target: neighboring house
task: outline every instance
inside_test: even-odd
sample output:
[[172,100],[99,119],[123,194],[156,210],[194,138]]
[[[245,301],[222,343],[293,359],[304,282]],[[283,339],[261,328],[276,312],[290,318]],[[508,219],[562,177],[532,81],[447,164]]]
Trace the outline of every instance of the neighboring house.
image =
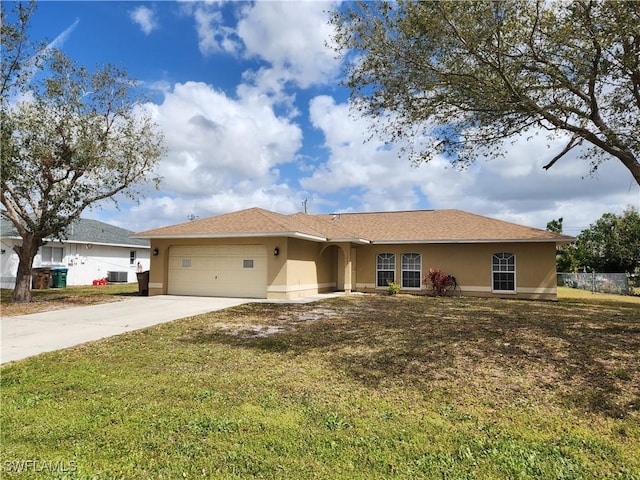
[[389,281],[399,283],[403,292],[424,294],[428,291],[422,280],[430,268],[438,268],[457,279],[457,293],[461,295],[556,299],[556,245],[571,242],[572,237],[510,223],[456,210],[442,210],[310,215],[301,213],[285,215],[257,208],[241,211],[138,233],[133,237],[151,240],[150,295],[166,294],[266,298],[272,299],[300,297],[330,291],[385,292]]
[[[94,220],[81,219],[71,224],[64,241],[50,240],[39,249],[33,264],[33,268],[68,268],[66,282],[68,286],[79,285],[92,285],[94,280],[108,278],[112,281],[125,282],[137,282],[136,272],[138,261],[143,270],[149,270],[149,241],[130,238],[131,231]],[[12,223],[2,217],[1,222],[0,283],[1,288],[14,288],[19,260],[13,249],[14,245],[20,245],[22,241]]]

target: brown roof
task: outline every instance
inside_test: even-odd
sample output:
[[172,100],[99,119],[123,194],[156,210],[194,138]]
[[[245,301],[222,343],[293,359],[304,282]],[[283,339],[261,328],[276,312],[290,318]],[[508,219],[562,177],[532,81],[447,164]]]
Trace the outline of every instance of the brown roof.
[[134,237],[144,238],[261,236],[297,236],[319,241],[354,241],[368,243],[468,243],[504,241],[509,242],[571,242],[572,237],[457,210],[428,210],[366,213],[352,213],[309,215],[301,213],[284,215],[258,208],[245,210],[138,233]]
[[135,236],[141,238],[200,237],[261,236],[285,236],[297,234],[312,236],[324,240],[325,236],[320,232],[308,227],[289,215],[284,215],[274,212],[258,208],[252,208],[240,211],[155,229],[137,233]]

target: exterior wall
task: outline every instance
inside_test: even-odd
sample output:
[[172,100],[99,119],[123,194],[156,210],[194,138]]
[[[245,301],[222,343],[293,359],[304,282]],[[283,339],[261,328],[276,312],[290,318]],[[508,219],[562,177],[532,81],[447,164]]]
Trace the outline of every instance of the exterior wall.
[[339,247],[335,245],[322,245],[317,268],[319,291],[319,293],[329,292],[337,290],[338,287],[337,282],[338,274],[337,269],[338,265]]
[[[296,298],[334,290],[356,291],[377,293],[386,292],[386,288],[376,288],[376,257],[378,253],[394,253],[396,257],[396,282],[401,283],[401,253],[420,253],[422,257],[421,278],[433,267],[456,277],[460,290],[456,293],[469,296],[498,296],[510,298],[556,299],[555,243],[459,244],[355,245],[347,244],[325,244],[293,238],[267,237],[263,238],[189,239],[156,239],[151,241],[151,251],[158,250],[158,255],[151,255],[149,295],[167,294],[168,280],[168,257],[170,247],[174,245],[219,245],[230,244],[265,245],[268,254],[267,279],[267,299],[285,299]],[[516,293],[492,293],[492,254],[502,252],[514,253],[516,260]],[[426,294],[431,292],[423,285],[418,289],[403,289],[404,293]],[[277,246],[280,252],[277,256],[272,253]]]
[[[152,255],[151,260],[149,284],[149,295],[160,295],[167,294],[168,282],[168,264],[169,250],[172,246],[185,245],[265,245],[267,252],[267,299],[285,299],[298,298],[316,294],[325,291],[334,291],[336,285],[335,278],[334,255],[330,254],[325,256],[329,264],[318,263],[323,244],[294,238],[263,237],[259,238],[184,239],[154,239],[151,243],[151,252],[158,248],[158,255]],[[279,255],[275,257],[273,253],[276,246],[279,250]]]
[[[366,292],[384,292],[386,288],[376,288],[376,258],[378,253],[394,253],[396,257],[396,282],[400,283],[401,275],[401,253],[418,253],[422,255],[421,277],[425,276],[431,268],[438,268],[446,274],[454,275],[460,288],[459,294],[470,296],[498,296],[511,298],[556,299],[556,272],[555,243],[505,243],[503,244],[426,244],[357,246],[356,290]],[[514,253],[516,260],[516,293],[492,293],[492,254],[500,252]],[[424,285],[419,289],[406,289],[404,293],[429,293]]]
[[[136,272],[137,262],[140,262],[143,270],[149,270],[149,248],[138,246],[111,246],[82,243],[48,242],[46,246],[63,247],[63,257],[61,263],[50,263],[44,262],[39,252],[34,259],[33,268],[46,267],[54,268],[59,267],[67,268],[67,286],[91,285],[94,280],[106,278],[109,271],[120,271],[127,272],[127,282],[137,282]],[[8,239],[2,239],[2,248],[6,252],[0,255],[0,287],[14,289],[19,260],[18,256],[13,250],[13,245],[20,244],[20,240]],[[130,251],[136,251],[136,258],[133,264],[130,263]]]
[[[287,271],[286,267],[287,249],[287,238],[264,237],[266,238],[259,238],[185,239],[155,239],[151,241],[151,252],[149,286],[149,295],[166,295],[168,287],[168,269],[169,251],[172,246],[183,245],[187,246],[218,245],[265,245],[267,252],[267,275],[268,295],[270,299],[272,294],[269,289],[273,288],[277,289],[273,293],[277,299],[278,290],[286,291]],[[279,256],[273,253],[276,246],[279,250]],[[158,253],[154,254],[156,248]]]
[[279,285],[270,285],[268,291],[268,298],[298,298],[317,294],[321,291],[325,291],[331,287],[330,283],[319,283],[318,262],[320,255],[322,244],[294,238],[288,238],[286,254],[287,256],[284,282]]
[[15,286],[16,277],[19,261],[18,255],[13,250],[14,245],[20,243],[16,240],[12,239],[2,239],[1,246],[4,253],[0,254],[0,288],[4,288],[13,289]]

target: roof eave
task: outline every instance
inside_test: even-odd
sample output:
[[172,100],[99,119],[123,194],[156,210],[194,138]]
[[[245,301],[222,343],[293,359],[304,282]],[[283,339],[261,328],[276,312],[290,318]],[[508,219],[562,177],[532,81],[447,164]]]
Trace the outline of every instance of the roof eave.
[[136,234],[131,236],[133,238],[153,240],[164,239],[194,239],[198,238],[213,239],[238,238],[249,238],[256,237],[260,238],[271,237],[288,237],[299,238],[312,241],[321,242],[326,242],[327,238],[300,232],[290,231],[288,232],[266,232],[244,233],[240,232],[230,233],[193,233],[171,234]]
[[144,249],[149,249],[151,245],[145,245],[129,243],[115,243],[101,242],[97,242],[86,240],[85,241],[79,240],[47,240],[47,242],[51,242],[58,241],[62,243],[74,244],[103,246],[114,247],[139,248]]
[[365,245],[368,245],[372,243],[370,240],[359,238],[329,238],[328,241],[334,243],[353,243]]
[[424,239],[422,240],[390,240],[370,241],[371,244],[381,245],[416,244],[480,244],[503,243],[547,243],[564,244],[571,243],[576,240],[570,239],[452,239],[432,240]]
[[[148,249],[151,247],[149,245],[145,245],[130,243],[119,243],[97,242],[89,240],[84,240],[54,239],[48,238],[43,240],[46,243],[63,243],[67,244],[92,245],[103,246],[116,247],[137,248]],[[22,241],[22,237],[18,236],[2,236],[1,239]],[[139,238],[137,237],[131,237],[134,238]]]

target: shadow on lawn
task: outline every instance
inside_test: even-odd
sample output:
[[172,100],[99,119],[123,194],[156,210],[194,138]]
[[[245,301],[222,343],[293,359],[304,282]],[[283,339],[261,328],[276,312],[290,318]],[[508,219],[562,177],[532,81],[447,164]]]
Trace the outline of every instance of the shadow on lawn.
[[[431,391],[435,389],[453,394],[461,391],[499,406],[514,403],[547,401],[549,393],[577,408],[619,418],[640,411],[640,358],[640,313],[633,307],[574,303],[570,304],[484,299],[446,299],[368,296],[356,299],[340,299],[319,304],[293,305],[254,304],[237,307],[208,318],[208,326],[182,339],[191,342],[218,342],[223,344],[272,352],[286,352],[291,355],[319,354],[327,367],[344,371],[361,383],[374,388],[390,383],[398,383]],[[214,328],[233,320],[239,327],[233,331]],[[264,334],[256,319],[272,333]],[[325,313],[313,316],[314,310]],[[242,319],[248,319],[244,330]]]

